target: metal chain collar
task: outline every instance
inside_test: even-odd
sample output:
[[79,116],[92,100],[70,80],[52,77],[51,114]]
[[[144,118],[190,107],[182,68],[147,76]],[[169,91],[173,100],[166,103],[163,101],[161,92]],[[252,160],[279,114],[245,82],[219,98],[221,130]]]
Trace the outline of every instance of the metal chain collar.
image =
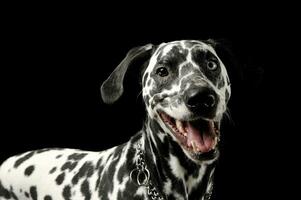
[[150,177],[150,173],[146,165],[144,157],[144,153],[141,148],[141,144],[139,142],[137,145],[138,157],[136,161],[136,168],[131,171],[130,176],[131,180],[139,186],[144,186],[147,188],[147,192],[149,196],[152,200],[164,200],[164,199],[159,193],[155,187],[151,182]]
[[208,191],[205,193],[204,200],[210,200],[212,195],[213,187],[213,183],[208,187],[210,187]]
[[[130,178],[133,182],[139,186],[144,186],[147,188],[147,192],[151,199],[154,200],[164,200],[164,199],[159,193],[155,187],[151,182],[150,177],[150,173],[146,165],[144,157],[144,153],[142,149],[141,150],[141,145],[139,142],[137,145],[138,157],[136,161],[136,168],[131,171],[130,174]],[[211,184],[209,190],[205,193],[204,200],[210,200],[212,195],[213,188],[213,184]]]

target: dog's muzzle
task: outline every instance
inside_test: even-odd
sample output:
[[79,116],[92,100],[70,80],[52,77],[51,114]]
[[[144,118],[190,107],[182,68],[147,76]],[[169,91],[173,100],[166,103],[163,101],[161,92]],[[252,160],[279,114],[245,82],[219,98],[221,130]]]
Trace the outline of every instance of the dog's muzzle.
[[189,110],[191,114],[186,118],[175,118],[162,111],[160,114],[162,120],[172,133],[177,139],[180,144],[191,156],[193,158],[197,160],[209,160],[215,158],[217,153],[216,147],[219,137],[219,121],[214,121],[215,116],[219,99],[217,95],[214,90],[207,87],[194,87],[186,90],[182,97],[186,106]]

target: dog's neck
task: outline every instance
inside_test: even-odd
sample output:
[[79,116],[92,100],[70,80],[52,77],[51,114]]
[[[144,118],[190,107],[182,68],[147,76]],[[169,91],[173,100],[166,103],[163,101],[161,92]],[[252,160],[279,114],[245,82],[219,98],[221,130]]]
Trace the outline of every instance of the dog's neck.
[[173,141],[171,137],[163,130],[155,119],[148,118],[145,123],[143,131],[143,138],[146,163],[151,173],[151,180],[155,186],[157,186],[159,191],[165,195],[169,199],[203,199],[207,192],[211,192],[213,175],[215,166],[215,163],[207,164],[197,164],[187,157],[177,142]]

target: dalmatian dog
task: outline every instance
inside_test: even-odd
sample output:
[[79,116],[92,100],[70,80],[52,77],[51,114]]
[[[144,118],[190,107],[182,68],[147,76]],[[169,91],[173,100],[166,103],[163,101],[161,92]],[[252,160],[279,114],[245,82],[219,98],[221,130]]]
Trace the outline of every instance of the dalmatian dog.
[[[227,103],[230,97],[230,83],[225,66],[215,51],[215,41],[181,40],[161,44],[156,46],[151,44],[131,49],[123,60],[102,85],[101,90],[102,98],[105,103],[112,104],[120,98],[124,90],[123,85],[126,81],[124,79],[128,69],[135,66],[137,71],[143,70],[141,79],[143,99],[147,110],[147,116],[143,128],[126,143],[100,152],[94,152],[72,149],[44,149],[27,152],[7,159],[2,165],[0,171],[0,200],[7,200],[111,200],[144,200],[148,199],[157,200],[205,200],[210,198],[216,161],[219,157],[218,144],[220,136],[220,124],[227,107]],[[136,66],[139,59],[144,64]]]

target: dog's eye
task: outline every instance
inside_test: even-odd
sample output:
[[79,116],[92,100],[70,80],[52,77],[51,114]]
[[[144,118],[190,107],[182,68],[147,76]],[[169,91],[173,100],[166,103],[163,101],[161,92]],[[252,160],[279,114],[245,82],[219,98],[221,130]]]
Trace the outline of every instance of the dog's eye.
[[163,67],[159,67],[156,71],[156,75],[157,74],[162,77],[164,77],[168,75],[169,74],[167,68]]
[[212,70],[216,70],[218,66],[216,62],[211,60],[207,62],[207,67],[208,69],[214,71]]

